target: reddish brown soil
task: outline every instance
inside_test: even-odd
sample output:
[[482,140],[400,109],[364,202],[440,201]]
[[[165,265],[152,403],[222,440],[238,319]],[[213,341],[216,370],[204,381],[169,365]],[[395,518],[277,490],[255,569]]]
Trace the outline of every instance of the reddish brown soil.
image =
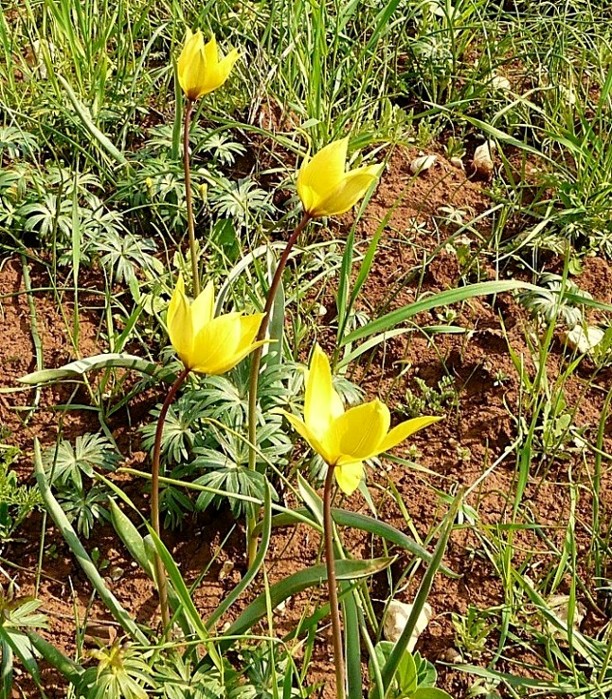
[[[534,326],[511,295],[476,300],[456,308],[452,324],[466,329],[464,334],[427,336],[415,331],[390,340],[352,369],[351,375],[371,396],[381,396],[400,414],[407,389],[416,390],[415,376],[434,386],[443,375],[453,376],[458,402],[447,410],[444,420],[396,450],[396,455],[416,460],[427,472],[388,463],[368,476],[381,518],[408,532],[406,520],[384,486],[391,480],[401,495],[414,529],[426,541],[448,509],[438,494],[473,487],[466,501],[477,513],[480,529],[513,522],[512,506],[516,483],[516,456],[511,447],[517,436],[517,411],[527,404],[509,348],[521,359],[530,378],[536,373],[530,346]],[[481,255],[478,267],[461,268],[448,242],[459,234],[463,243],[478,251],[491,226],[485,183],[473,182],[441,157],[431,170],[415,179],[409,172],[409,162],[418,153],[396,150],[375,196],[358,227],[358,247],[362,252],[390,209],[372,272],[362,293],[361,309],[373,316],[411,302],[419,294],[444,290],[477,276],[495,278],[494,262]],[[438,664],[442,686],[457,698],[465,696],[474,678],[441,664],[454,653],[455,639],[450,613],[465,613],[469,604],[485,610],[505,603],[501,581],[475,529],[465,526],[454,530],[444,562],[460,576],[455,580],[438,574],[430,598],[435,615],[418,646],[423,655]],[[580,571],[589,595],[583,595],[589,633],[596,633],[605,620],[598,608],[587,551],[592,508],[589,484],[593,469],[592,457],[577,453],[566,460],[549,459],[534,463],[520,512],[531,511],[556,547],[564,541],[570,508],[570,483],[577,484],[577,537]],[[204,615],[215,607],[244,571],[242,524],[236,525],[229,516],[210,513],[188,523],[188,531],[166,535],[186,579],[192,582],[207,565],[210,571],[195,593],[195,602]],[[89,634],[102,640],[114,637],[119,630],[96,601],[90,607],[91,587],[55,530],[48,525],[39,595],[51,623],[48,638],[71,654],[75,647],[75,609],[81,624],[87,618]],[[34,436],[45,445],[53,444],[60,430],[68,439],[100,427],[95,412],[75,410],[57,412],[54,405],[89,402],[82,387],[74,397],[71,385],[43,389],[40,405],[31,418],[23,408],[33,400],[34,391],[0,393],[0,418],[9,442],[21,447],[20,474],[29,477]],[[73,304],[69,293],[57,300],[46,290],[33,294],[46,367],[59,366],[74,358],[105,351],[98,334],[100,319],[97,296],[79,298],[89,312],[80,318],[80,333],[76,348],[69,343]],[[2,388],[15,388],[17,378],[35,368],[30,316],[19,258],[9,258],[0,271]],[[609,369],[597,372],[585,360],[564,384],[556,384],[567,365],[561,341],[555,341],[546,372],[553,392],[562,390],[586,438],[593,443],[612,375]],[[149,580],[133,565],[110,528],[99,528],[87,545],[97,546],[108,563],[109,586],[139,622],[154,624],[158,621],[157,597]],[[311,530],[300,528],[275,532],[265,571],[271,583],[299,570],[318,557],[320,543]],[[9,570],[23,595],[32,594],[43,520],[35,516],[2,555],[22,568]],[[543,577],[558,562],[547,543],[531,530],[501,533],[516,546],[513,566],[525,564],[532,579]],[[111,426],[127,453],[127,464],[147,470],[147,456],[139,450],[136,429],[156,400],[153,395],[142,398],[129,427],[121,416]],[[578,284],[603,301],[612,301],[612,267],[604,260],[588,257]],[[333,698],[329,630],[324,628],[309,670],[310,680],[324,685],[315,696]],[[278,632],[289,631],[323,593],[315,591],[292,598],[277,616]],[[372,556],[371,541],[356,532],[343,531],[347,546],[355,556]],[[141,496],[142,484],[124,476],[120,483],[146,512],[147,496]],[[512,648],[496,669],[520,673],[511,657],[537,662]],[[609,470],[603,471],[602,518],[610,520]],[[396,597],[410,602],[421,577],[417,572]],[[413,319],[418,327],[447,323],[432,311]],[[63,696],[61,685],[50,671],[44,677],[51,696]],[[334,317],[327,318],[331,327],[319,327],[319,342],[331,346]],[[477,663],[486,665],[497,649],[494,634]],[[394,581],[401,577],[410,559],[402,554],[392,569]],[[345,500],[342,506],[367,512],[366,503],[357,495]],[[384,599],[389,593],[385,576],[375,581],[375,598]],[[34,266],[33,286],[49,287],[41,266]],[[332,307],[336,281],[319,291]],[[236,564],[229,576],[220,580],[221,565],[228,559]],[[604,449],[612,454],[612,425],[607,422]],[[478,221],[457,234],[461,221]]]

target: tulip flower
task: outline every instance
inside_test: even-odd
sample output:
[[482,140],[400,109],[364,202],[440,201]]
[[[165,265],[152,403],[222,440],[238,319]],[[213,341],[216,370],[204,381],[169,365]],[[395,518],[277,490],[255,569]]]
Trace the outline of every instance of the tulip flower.
[[345,172],[345,167],[348,144],[348,137],[329,144],[302,165],[297,178],[297,191],[305,211],[311,218],[338,215],[347,211],[363,197],[370,186],[379,176],[383,166],[380,164],[367,166]]
[[334,467],[334,474],[341,490],[349,495],[357,488],[364,475],[363,462],[391,449],[415,432],[441,419],[433,416],[420,417],[405,421],[390,430],[390,413],[386,405],[377,399],[345,410],[341,399],[333,387],[331,370],[328,358],[317,344],[314,350],[306,380],[304,404],[304,420],[282,411],[295,429],[324,460],[330,467]]
[[183,48],[178,60],[178,79],[181,87],[189,100],[194,101],[200,97],[213,91],[219,87],[226,81],[239,54],[235,49],[220,60],[214,35],[208,43],[204,44],[202,32],[198,31],[194,34],[187,28],[187,37]]
[[255,341],[263,316],[262,313],[244,316],[237,312],[214,317],[214,307],[215,303],[213,286],[210,282],[191,304],[185,295],[183,278],[180,276],[169,306],[167,317],[168,332],[172,345],[187,369],[199,373],[213,375],[223,374],[233,368],[253,350],[264,343]]

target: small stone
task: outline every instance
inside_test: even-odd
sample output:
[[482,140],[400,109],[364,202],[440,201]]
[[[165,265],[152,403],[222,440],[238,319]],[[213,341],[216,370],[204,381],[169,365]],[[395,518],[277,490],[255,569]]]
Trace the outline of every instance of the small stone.
[[[396,600],[392,600],[388,607],[383,626],[384,634],[386,639],[393,642],[397,642],[405,628],[414,605],[400,602]],[[425,603],[418,618],[410,640],[408,646],[408,651],[412,652],[417,642],[420,635],[424,631],[433,615],[433,610],[429,604]]]
[[499,75],[494,75],[490,83],[493,90],[507,91],[511,90],[511,84],[509,80],[505,76]]
[[218,581],[221,582],[228,578],[234,568],[234,562],[228,560],[223,563],[220,571],[218,575]]
[[441,659],[445,662],[453,664],[459,664],[463,663],[463,659],[460,653],[459,653],[455,647],[451,647],[446,649],[442,655]]
[[605,334],[603,330],[595,326],[588,326],[585,328],[580,325],[576,325],[573,329],[564,334],[565,341],[570,348],[577,351],[582,354],[590,354],[595,348],[603,339]]
[[476,173],[483,177],[490,178],[494,169],[494,163],[493,158],[496,148],[495,142],[489,140],[477,148],[474,153],[473,160],[473,166]]
[[437,160],[437,156],[433,155],[425,155],[417,157],[413,160],[410,165],[410,169],[411,173],[415,175],[420,174],[431,168],[435,164]]

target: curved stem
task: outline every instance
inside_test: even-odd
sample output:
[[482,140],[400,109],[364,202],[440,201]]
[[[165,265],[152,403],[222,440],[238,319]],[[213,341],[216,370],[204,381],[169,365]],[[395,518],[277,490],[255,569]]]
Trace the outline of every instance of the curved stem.
[[183,160],[188,230],[193,282],[193,291],[195,299],[200,293],[200,284],[195,236],[195,227],[194,223],[190,165],[189,148],[189,136],[191,117],[194,101],[187,99],[184,116],[183,151]]
[[[159,497],[159,486],[160,464],[161,442],[164,425],[168,410],[180,388],[190,372],[189,368],[184,368],[171,387],[163,403],[158,419],[155,436],[152,463],[151,488],[151,525],[157,536],[161,539]],[[165,574],[160,556],[156,553],[155,560],[155,565],[158,582],[158,588],[163,630],[167,629],[170,621],[167,593],[167,586]]]
[[[299,236],[303,231],[311,219],[310,213],[304,212],[300,221],[289,238],[280,258],[268,292],[264,309],[264,314],[256,340],[260,341],[265,339],[270,321],[271,310],[291,251]],[[263,346],[260,346],[252,353],[249,382],[248,428],[249,450],[249,470],[256,470],[256,436],[257,423],[256,416],[257,404],[258,382],[263,350]],[[255,554],[257,542],[251,536],[256,523],[256,515],[247,517],[247,537],[248,559],[250,565]]]
[[335,563],[333,522],[331,511],[332,507],[334,466],[329,465],[324,486],[323,503],[323,516],[324,538],[328,593],[329,597],[335,670],[336,676],[336,699],[345,699],[345,674],[343,654],[343,645],[338,602]]

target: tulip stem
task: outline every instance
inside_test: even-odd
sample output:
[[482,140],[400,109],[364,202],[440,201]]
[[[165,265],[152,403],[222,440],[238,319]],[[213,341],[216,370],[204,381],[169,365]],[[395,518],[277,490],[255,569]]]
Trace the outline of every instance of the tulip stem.
[[[264,311],[264,315],[255,341],[261,341],[265,339],[270,321],[271,310],[291,251],[299,236],[304,230],[312,217],[309,213],[304,212],[300,221],[289,238],[277,265],[267,296]],[[249,448],[249,469],[254,471],[256,467],[256,441],[257,419],[256,415],[257,405],[258,382],[263,350],[263,346],[258,346],[252,354],[249,382],[248,428]],[[253,561],[256,553],[257,543],[252,533],[256,525],[257,514],[247,516],[247,551],[249,566]],[[277,350],[282,352],[282,347]]]
[[326,562],[328,595],[329,597],[335,671],[336,677],[336,699],[345,699],[345,672],[343,654],[343,643],[337,592],[337,585],[335,565],[334,536],[332,513],[333,483],[334,467],[329,464],[324,486],[323,501],[323,520],[325,555]]
[[191,180],[191,175],[189,151],[189,137],[191,118],[194,102],[188,98],[186,103],[184,115],[183,156],[184,175],[188,230],[193,282],[193,292],[194,298],[198,297],[200,293],[200,283],[198,265],[198,259],[196,247]]
[[[156,535],[161,539],[159,496],[159,484],[161,443],[164,425],[168,410],[180,388],[190,372],[190,368],[184,368],[171,387],[164,401],[158,418],[153,451],[151,482],[151,525]],[[170,617],[169,612],[166,577],[160,556],[156,552],[155,559],[155,565],[163,629],[165,633],[169,625]]]

